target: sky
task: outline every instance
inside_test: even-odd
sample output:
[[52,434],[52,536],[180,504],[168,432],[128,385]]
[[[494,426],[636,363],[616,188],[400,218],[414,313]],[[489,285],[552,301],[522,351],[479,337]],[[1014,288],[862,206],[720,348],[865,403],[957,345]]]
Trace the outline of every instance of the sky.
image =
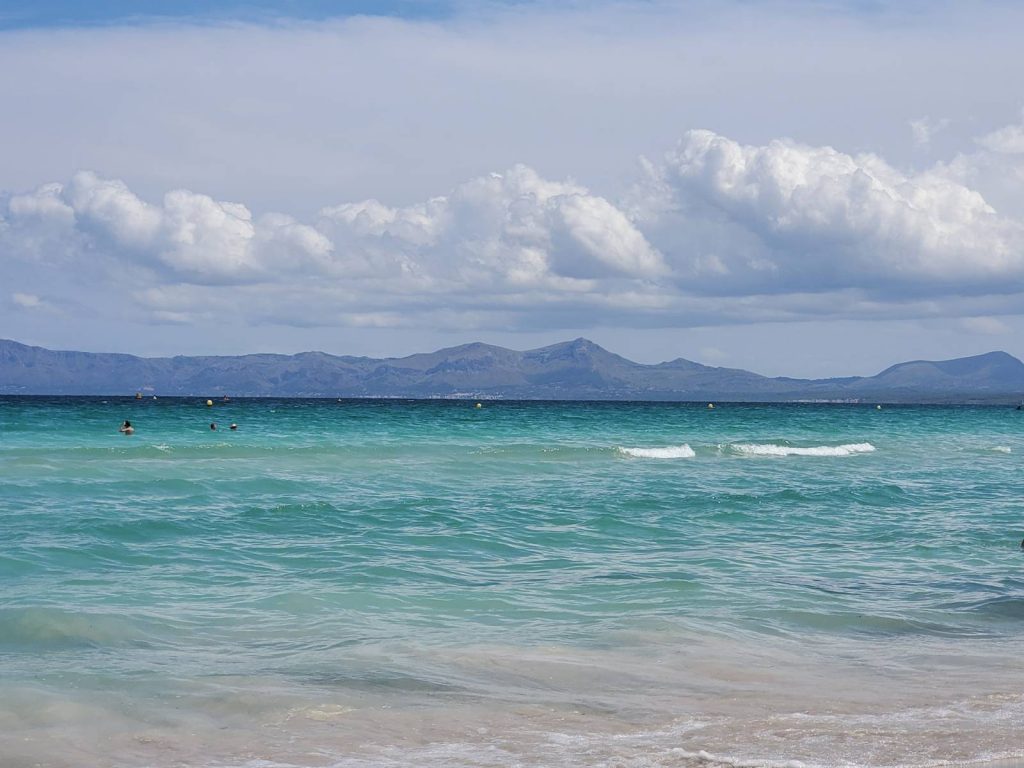
[[684,358],[777,376],[869,375],[904,359],[947,359],[1001,349],[1024,358],[1024,49],[1018,44],[1024,9],[1018,3],[754,0],[557,3],[251,1],[230,3],[44,0],[0,5],[0,337],[51,348],[156,355],[319,351],[384,357],[482,341],[524,350],[582,335],[640,363]]

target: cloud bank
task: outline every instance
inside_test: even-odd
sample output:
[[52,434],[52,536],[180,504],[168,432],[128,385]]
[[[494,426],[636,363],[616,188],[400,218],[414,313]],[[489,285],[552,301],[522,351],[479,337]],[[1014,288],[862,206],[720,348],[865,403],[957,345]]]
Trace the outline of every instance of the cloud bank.
[[611,317],[617,325],[663,327],[831,316],[867,318],[949,315],[993,315],[1024,312],[1024,220],[993,205],[981,188],[1006,196],[1024,168],[1023,125],[1010,125],[982,135],[973,151],[915,173],[898,169],[879,156],[779,139],[755,147],[707,130],[690,130],[658,160],[645,160],[634,184],[618,199],[602,196],[571,180],[552,180],[524,164],[472,179],[419,203],[398,207],[373,199],[329,205],[305,223],[282,213],[253,214],[246,205],[183,189],[167,191],[160,200],[145,200],[122,182],[88,170],[0,200],[0,247],[12,274],[40,277],[51,272],[120,286],[149,322],[191,323],[240,316],[255,324],[488,328],[578,327]]

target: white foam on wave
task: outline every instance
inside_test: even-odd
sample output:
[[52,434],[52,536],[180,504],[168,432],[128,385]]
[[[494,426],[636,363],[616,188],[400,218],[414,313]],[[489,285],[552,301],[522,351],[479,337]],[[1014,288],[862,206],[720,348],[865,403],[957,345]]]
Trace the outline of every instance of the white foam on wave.
[[731,449],[737,453],[744,455],[757,456],[802,456],[833,457],[848,456],[873,452],[877,449],[872,444],[866,442],[827,446],[800,447],[774,444],[757,444],[751,443],[731,444]]
[[677,445],[679,446],[656,447],[647,448],[643,447],[619,447],[618,450],[621,454],[632,457],[637,458],[670,459],[691,458],[696,456],[695,451],[687,444]]
[[1010,446],[995,446],[990,449],[993,451],[1002,453],[1009,454],[1013,451]]

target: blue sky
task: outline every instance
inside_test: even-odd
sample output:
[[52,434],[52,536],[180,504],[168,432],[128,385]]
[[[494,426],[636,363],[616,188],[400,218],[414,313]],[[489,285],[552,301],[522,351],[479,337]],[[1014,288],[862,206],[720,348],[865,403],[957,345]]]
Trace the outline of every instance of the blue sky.
[[[19,29],[121,24],[140,24],[170,21],[198,23],[215,23],[219,21],[276,22],[291,20],[317,22],[354,16],[375,16],[400,18],[441,20],[494,8],[548,9],[555,8],[586,8],[586,3],[549,3],[526,0],[491,0],[485,3],[450,0],[248,0],[241,2],[204,2],[200,0],[104,0],[100,2],[85,2],[81,0],[37,0],[33,2],[9,3],[0,10],[0,29]],[[932,5],[915,0],[893,3],[882,0],[808,0],[789,4],[790,8],[817,7],[823,11],[858,14],[863,16],[916,14]],[[701,5],[696,2],[684,0],[674,4],[681,8]],[[656,0],[647,0],[637,5],[660,6]],[[748,0],[736,1],[737,5],[755,5]]]
[[37,3],[0,11],[0,144],[19,148],[0,159],[0,336],[51,347],[154,354],[324,351],[395,356],[479,339],[523,349],[582,334],[637,360],[687,358],[781,375],[867,374],[903,359],[953,357],[1001,348],[1024,357],[1024,99],[1020,91],[1022,10],[1010,3],[694,2],[679,3],[245,3]]
[[100,2],[83,2],[79,0],[39,0],[35,2],[12,3],[0,11],[0,29],[52,28],[127,23],[139,24],[170,20],[207,23],[228,20],[265,21],[292,19],[315,21],[358,15],[389,16],[409,18],[442,18],[452,15],[454,3],[430,0],[411,0],[388,2],[368,0],[293,0],[287,3],[276,0],[248,0],[244,2],[213,3],[190,0],[171,2],[164,0],[107,0]]

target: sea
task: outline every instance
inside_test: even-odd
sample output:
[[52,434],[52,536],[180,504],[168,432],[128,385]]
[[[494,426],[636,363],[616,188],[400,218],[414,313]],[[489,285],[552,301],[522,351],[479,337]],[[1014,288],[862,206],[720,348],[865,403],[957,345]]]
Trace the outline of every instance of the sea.
[[[1010,407],[789,404],[351,400],[148,398],[0,398],[0,767],[5,768],[410,768],[422,766],[652,768],[1024,765],[1024,412]],[[127,418],[136,433],[118,433]]]

